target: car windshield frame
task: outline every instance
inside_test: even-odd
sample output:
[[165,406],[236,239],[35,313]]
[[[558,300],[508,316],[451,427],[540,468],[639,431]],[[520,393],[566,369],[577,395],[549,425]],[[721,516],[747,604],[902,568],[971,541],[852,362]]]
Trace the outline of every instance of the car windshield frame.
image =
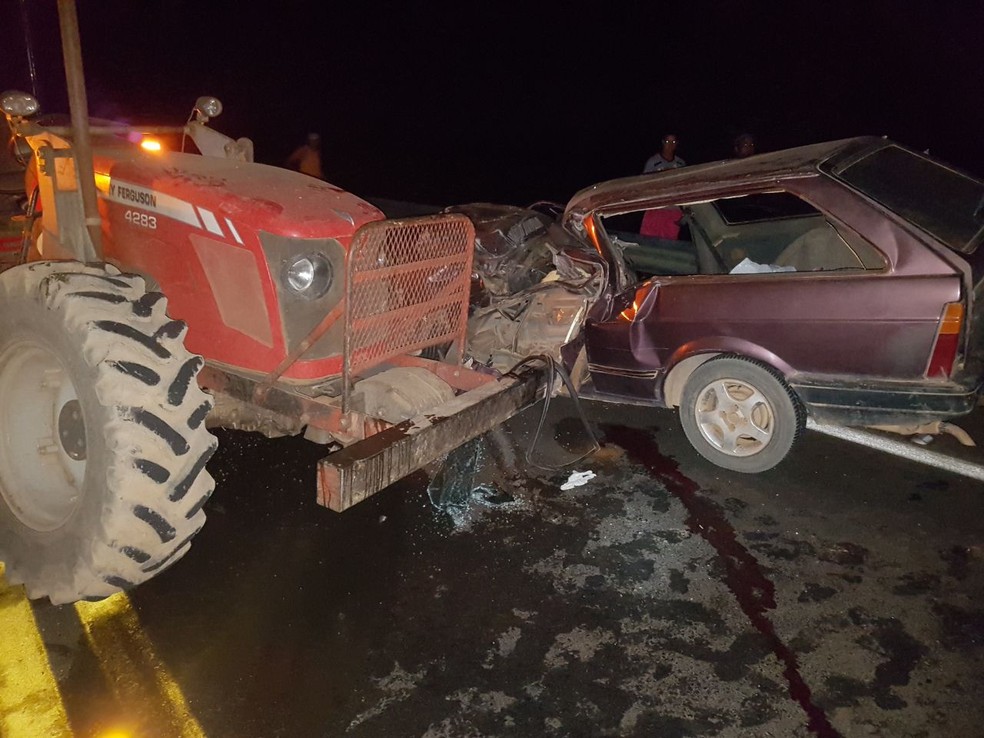
[[[935,160],[890,142],[882,146],[845,159],[834,158],[819,165],[821,171],[874,201],[956,252],[968,256],[975,252],[984,238],[984,182]],[[927,192],[933,193],[933,197],[925,197]]]

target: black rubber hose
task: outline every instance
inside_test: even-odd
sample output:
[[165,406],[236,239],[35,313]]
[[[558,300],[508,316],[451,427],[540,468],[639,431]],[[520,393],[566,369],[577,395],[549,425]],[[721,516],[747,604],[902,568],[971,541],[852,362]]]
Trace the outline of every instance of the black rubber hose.
[[[549,355],[541,354],[526,357],[511,368],[505,375],[516,377],[516,373],[520,368],[538,361],[548,368],[547,390],[544,399],[543,406],[534,436],[525,453],[525,460],[530,464],[539,468],[551,471],[557,471],[581,461],[596,451],[601,447],[586,417],[581,402],[566,370]],[[545,424],[551,398],[550,390],[553,386],[555,378],[559,375],[575,405],[579,417],[586,432],[592,443],[592,447],[583,454],[563,464],[557,466],[540,463],[534,460],[532,456]]]

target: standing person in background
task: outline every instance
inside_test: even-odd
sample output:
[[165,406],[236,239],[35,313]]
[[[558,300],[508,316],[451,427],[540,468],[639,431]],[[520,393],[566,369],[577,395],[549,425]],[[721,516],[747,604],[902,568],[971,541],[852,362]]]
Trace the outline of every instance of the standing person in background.
[[[681,221],[683,214],[681,209],[676,207],[666,207],[657,209],[652,209],[645,212],[640,229],[640,235],[671,240],[676,240],[679,234]],[[655,173],[682,167],[686,165],[685,161],[675,154],[678,142],[676,134],[667,134],[663,136],[661,150],[646,161],[643,173]]]
[[661,150],[649,158],[645,163],[643,173],[653,173],[685,166],[685,161],[675,154],[678,143],[678,137],[674,134],[670,133],[663,136],[662,141]]
[[738,135],[734,140],[733,149],[734,158],[741,159],[754,155],[756,147],[754,136],[746,132]]
[[318,133],[309,133],[305,144],[297,148],[286,160],[287,167],[319,179],[324,179],[321,160],[321,140]]

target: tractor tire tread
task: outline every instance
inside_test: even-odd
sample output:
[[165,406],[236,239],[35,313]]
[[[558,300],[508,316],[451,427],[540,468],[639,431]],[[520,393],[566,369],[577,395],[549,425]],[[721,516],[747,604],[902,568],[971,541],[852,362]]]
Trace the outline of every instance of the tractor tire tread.
[[1,275],[0,296],[41,299],[44,310],[58,314],[66,330],[76,334],[79,351],[94,378],[94,392],[110,418],[101,428],[108,461],[105,476],[95,481],[107,490],[86,489],[83,494],[104,494],[104,505],[97,523],[90,529],[68,576],[54,574],[61,566],[39,565],[8,558],[0,543],[0,559],[7,559],[8,579],[25,582],[30,597],[48,596],[55,605],[82,599],[98,599],[139,584],[186,553],[192,536],[204,525],[203,507],[215,485],[205,466],[218,444],[198,418],[209,411],[212,402],[193,379],[203,361],[182,347],[186,326],[166,315],[166,300],[158,293],[147,293],[142,277],[121,273],[111,265],[84,266],[76,262],[34,262]]

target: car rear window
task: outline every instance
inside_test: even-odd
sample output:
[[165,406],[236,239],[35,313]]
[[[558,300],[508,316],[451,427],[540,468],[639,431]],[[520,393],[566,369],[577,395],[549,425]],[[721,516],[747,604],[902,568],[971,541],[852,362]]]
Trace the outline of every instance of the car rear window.
[[857,160],[834,167],[831,173],[932,235],[954,250],[966,254],[974,253],[980,241],[984,227],[984,183],[947,167],[939,163],[891,144]]

